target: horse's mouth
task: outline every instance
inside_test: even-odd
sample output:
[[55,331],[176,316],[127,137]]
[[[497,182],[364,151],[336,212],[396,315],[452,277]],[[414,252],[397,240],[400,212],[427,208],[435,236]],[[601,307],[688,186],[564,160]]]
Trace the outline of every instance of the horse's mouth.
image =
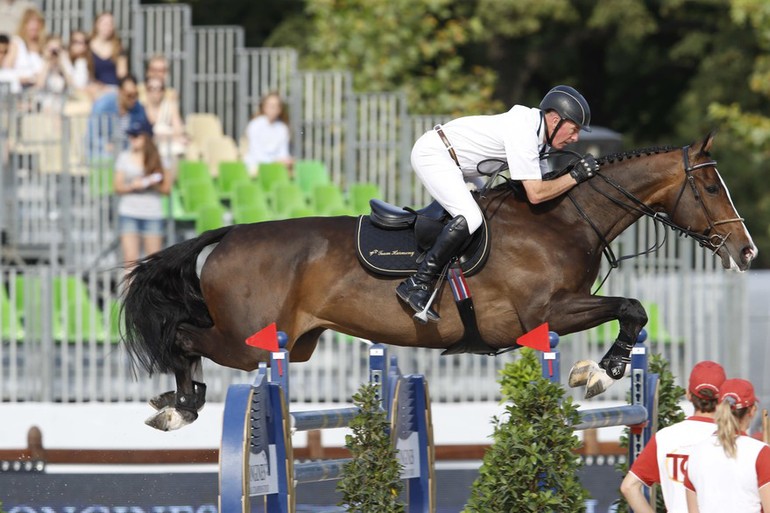
[[752,244],[741,249],[736,259],[733,255],[734,251],[729,249],[725,246],[720,247],[717,252],[721,259],[723,268],[740,272],[743,272],[749,269],[752,261],[757,256],[758,252],[755,246]]

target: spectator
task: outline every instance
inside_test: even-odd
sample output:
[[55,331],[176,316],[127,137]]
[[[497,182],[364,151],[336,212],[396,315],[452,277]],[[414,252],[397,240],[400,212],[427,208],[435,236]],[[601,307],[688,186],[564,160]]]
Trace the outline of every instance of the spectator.
[[114,188],[119,197],[118,208],[120,240],[126,270],[130,269],[140,257],[143,248],[145,256],[157,252],[162,248],[165,225],[165,216],[162,204],[162,196],[169,194],[172,184],[172,176],[165,170],[158,151],[146,126],[140,123],[132,123],[126,131],[130,142],[129,149],[120,152],[115,164]]
[[43,59],[41,54],[46,40],[45,23],[43,16],[36,8],[25,9],[22,17],[16,35],[12,37],[9,49],[2,66],[14,70],[22,87],[30,87],[36,84],[38,76],[43,67]]
[[36,9],[35,3],[29,0],[0,0],[0,34],[10,35],[16,31],[25,11],[29,9]]
[[179,110],[178,103],[166,96],[164,83],[160,78],[152,77],[146,81],[146,89],[147,99],[144,105],[148,118],[152,126],[155,137],[155,141],[164,160],[171,162],[185,154],[187,141],[185,133],[185,128]]
[[275,92],[271,92],[262,98],[259,104],[259,109],[246,128],[246,134],[248,142],[248,150],[244,160],[253,172],[257,172],[259,164],[264,163],[281,162],[290,167],[294,164],[289,152],[289,142],[290,134],[288,124],[288,117],[282,100],[279,94]]
[[715,419],[717,428],[715,433],[697,445],[690,454],[686,471],[685,483],[689,513],[717,513],[730,512],[753,513],[770,512],[770,447],[762,442],[746,435],[746,431],[757,411],[757,402],[752,384],[744,379],[729,379],[721,385]]
[[86,33],[79,30],[71,31],[66,62],[68,73],[71,78],[71,86],[74,93],[89,93],[89,89],[94,75],[93,60],[90,49],[88,45],[88,37]]
[[9,37],[5,34],[0,34],[0,85],[0,96],[9,92],[12,93],[16,93],[20,92],[21,88],[17,75],[14,71],[3,67],[3,63],[9,51],[10,41]]
[[[128,127],[137,124],[143,126],[146,132],[152,133],[152,129],[143,106],[138,101],[136,81],[132,75],[127,75],[120,80],[118,91],[110,91],[102,95],[94,102],[89,123],[89,129],[90,151],[92,156],[96,155],[102,157],[112,154],[112,143],[118,134],[125,135]],[[119,133],[113,125],[116,120],[117,120]]]
[[156,78],[162,81],[165,87],[164,98],[179,105],[179,98],[176,90],[169,86],[170,83],[168,75],[169,67],[168,62],[165,56],[161,54],[156,54],[149,59],[145,72],[145,82],[138,85],[139,99],[142,104],[147,104],[147,99],[146,82],[152,78]]
[[726,377],[722,366],[712,361],[702,361],[695,365],[691,372],[686,396],[694,408],[694,415],[683,421],[660,430],[655,434],[636,460],[621,484],[621,491],[634,513],[654,513],[655,509],[648,503],[641,485],[651,486],[656,483],[660,483],[667,510],[671,513],[687,513],[687,505],[684,484],[684,470],[694,445],[711,436],[717,428],[714,422],[714,414],[717,404],[719,390]]
[[72,80],[69,70],[67,55],[64,51],[61,39],[55,35],[47,40],[43,53],[43,67],[38,75],[36,85],[41,105],[45,110],[62,111],[65,97]]
[[101,86],[102,91],[119,85],[119,81],[128,74],[128,63],[120,40],[115,28],[114,17],[110,12],[103,12],[96,17],[92,33],[89,42],[89,46],[93,61],[94,81]]

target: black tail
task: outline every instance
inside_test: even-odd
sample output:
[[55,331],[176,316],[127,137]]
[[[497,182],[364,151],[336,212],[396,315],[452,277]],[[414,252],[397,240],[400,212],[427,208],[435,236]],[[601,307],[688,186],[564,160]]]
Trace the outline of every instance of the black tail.
[[228,226],[172,246],[141,260],[125,278],[124,283],[126,290],[122,307],[123,330],[122,338],[134,365],[139,365],[149,373],[173,373],[187,369],[190,361],[175,344],[177,328],[180,323],[188,323],[201,327],[210,327],[213,323],[202,295],[195,267],[198,254],[204,247],[220,241],[233,227]]

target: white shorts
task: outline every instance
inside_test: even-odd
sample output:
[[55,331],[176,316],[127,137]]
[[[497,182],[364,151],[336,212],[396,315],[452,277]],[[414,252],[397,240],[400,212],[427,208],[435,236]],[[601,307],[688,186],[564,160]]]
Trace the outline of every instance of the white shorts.
[[411,153],[411,165],[420,180],[424,185],[429,194],[437,201],[454,217],[461,215],[466,219],[470,233],[474,232],[481,226],[483,219],[482,214],[465,181],[474,179],[465,177],[450,155],[446,147],[439,136],[434,130],[430,130],[421,136],[415,143]]

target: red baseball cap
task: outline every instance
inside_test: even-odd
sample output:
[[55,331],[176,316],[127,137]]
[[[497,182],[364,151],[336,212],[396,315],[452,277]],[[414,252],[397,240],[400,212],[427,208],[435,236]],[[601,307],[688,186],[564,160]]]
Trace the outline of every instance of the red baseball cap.
[[[721,365],[713,361],[701,361],[694,366],[689,377],[689,391],[696,396],[702,399],[707,400],[716,398],[720,390],[721,385],[726,381],[726,373]],[[710,397],[702,392],[706,390],[711,390],[713,394]]]
[[754,391],[754,387],[749,381],[742,379],[730,379],[725,381],[720,388],[719,399],[720,402],[727,400],[730,404],[732,410],[747,408],[753,405],[757,402]]

